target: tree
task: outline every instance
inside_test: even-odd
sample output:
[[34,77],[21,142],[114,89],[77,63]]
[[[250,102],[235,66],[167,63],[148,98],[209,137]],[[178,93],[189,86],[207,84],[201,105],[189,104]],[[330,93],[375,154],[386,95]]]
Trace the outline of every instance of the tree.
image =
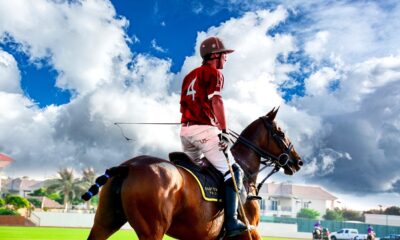
[[4,206],[5,206],[6,203],[4,199],[0,198],[0,208]]
[[343,209],[342,212],[342,214],[345,220],[356,221],[363,221],[364,219],[362,215],[362,212],[357,211],[349,209]]
[[400,207],[392,206],[387,208],[386,208],[384,212],[385,214],[390,215],[398,215],[399,217],[400,213]]
[[49,191],[57,191],[62,193],[64,197],[63,200],[65,211],[68,209],[68,205],[70,201],[70,199],[74,198],[81,189],[78,180],[74,178],[74,174],[72,169],[65,168],[58,171],[59,178],[54,180],[53,182],[48,188]]
[[[58,192],[53,192],[56,190],[52,189],[47,189],[43,187],[33,191],[33,192],[27,195],[31,196],[35,196],[35,197],[39,196],[44,196],[48,198],[58,202],[58,203],[63,204],[63,199]],[[34,203],[35,207],[37,207],[37,202],[35,202],[35,203],[31,201],[31,198],[27,199],[32,203]],[[53,179],[53,183],[54,185],[54,181]]]
[[341,213],[340,209],[337,208],[332,210],[328,209],[327,208],[326,214],[322,217],[326,220],[341,221],[345,220],[344,219],[342,212]]
[[363,213],[374,214],[383,214],[383,211],[379,209],[371,209],[366,211]]
[[16,216],[20,215],[16,210],[5,208],[0,208],[0,215],[16,215]]
[[317,219],[320,215],[321,214],[317,211],[313,209],[306,208],[302,208],[297,214],[297,217],[300,218]]
[[34,198],[29,198],[28,201],[36,208],[41,208],[42,204],[43,203],[39,200]]
[[7,195],[6,198],[6,203],[12,205],[15,210],[17,210],[21,208],[29,208],[30,206],[30,204],[28,200],[20,196],[14,195]]
[[35,190],[31,193],[27,195],[31,196],[44,196],[48,195],[46,193],[46,189],[44,188],[40,188]]
[[[95,172],[93,168],[87,168],[83,170],[82,174],[82,178],[80,182],[82,189],[82,194],[88,190],[93,183],[94,185],[95,179]],[[92,199],[86,202],[86,208],[89,209],[90,209],[91,205],[92,202],[93,204],[93,197]]]
[[53,192],[51,193],[47,193],[49,194],[45,197],[49,197],[48,198],[53,200],[61,204],[63,204],[63,196],[59,195],[61,194],[57,192]]

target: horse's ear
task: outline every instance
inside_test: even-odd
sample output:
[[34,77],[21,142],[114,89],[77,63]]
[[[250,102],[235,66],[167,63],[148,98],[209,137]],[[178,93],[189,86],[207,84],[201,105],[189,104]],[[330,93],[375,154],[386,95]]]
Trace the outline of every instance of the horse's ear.
[[275,111],[275,107],[266,115],[269,120],[272,121],[274,120],[280,107],[280,105]]
[[273,113],[275,109],[275,106],[273,109],[269,111],[266,115],[268,118],[272,113],[273,115]]

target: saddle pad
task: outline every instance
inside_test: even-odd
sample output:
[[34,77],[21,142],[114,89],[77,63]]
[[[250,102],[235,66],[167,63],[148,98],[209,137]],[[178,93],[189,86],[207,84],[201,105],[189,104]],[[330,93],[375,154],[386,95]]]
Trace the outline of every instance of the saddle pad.
[[223,178],[222,174],[215,169],[211,169],[211,167],[201,168],[197,166],[191,162],[183,159],[173,159],[173,163],[178,166],[188,171],[196,180],[199,186],[204,200],[211,201],[222,202],[223,197],[222,192],[223,194]]

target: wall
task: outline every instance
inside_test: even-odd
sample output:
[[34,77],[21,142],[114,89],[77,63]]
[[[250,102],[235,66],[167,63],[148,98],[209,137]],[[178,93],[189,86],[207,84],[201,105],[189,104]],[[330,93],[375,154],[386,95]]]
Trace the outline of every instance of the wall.
[[323,215],[325,215],[326,211],[327,200],[310,200],[311,202],[309,206],[309,208],[313,209],[319,212],[320,214],[319,218],[322,219]]
[[308,239],[311,237],[311,233],[309,233],[297,232],[297,224],[286,224],[278,223],[260,222],[259,227],[258,225],[258,230],[262,236],[280,237],[293,238],[297,238]]
[[390,215],[372,214],[365,214],[365,222],[371,224],[375,224],[393,226],[400,226],[400,216]]
[[[41,212],[32,212],[32,216],[39,219],[34,222],[40,226],[63,227],[76,227],[91,228],[93,224],[94,220],[94,214],[72,213]],[[258,229],[262,236],[284,237],[291,238],[310,238],[311,233],[305,233],[297,232],[297,224],[287,224],[264,222],[260,222]],[[132,229],[129,224],[125,224],[122,229]]]
[[21,216],[7,216],[9,215],[2,216],[1,214],[0,219],[0,226],[34,226],[34,224],[29,220]]
[[[285,224],[292,224],[297,225],[297,231],[300,232],[309,233],[313,231],[315,220],[300,218],[287,218],[279,217],[261,216],[261,221],[265,222]],[[334,221],[322,220],[321,223],[322,226],[328,228],[330,232],[337,231],[343,228],[353,228],[358,230],[362,234],[366,234],[368,225],[367,223],[359,223],[340,221]],[[382,237],[391,234],[400,234],[400,227],[383,225],[371,224],[378,237]]]
[[[91,228],[94,222],[94,214],[84,213],[72,213],[50,212],[32,212],[31,217],[37,225],[41,226],[62,227],[74,227]],[[129,224],[125,224],[122,229],[132,229]]]

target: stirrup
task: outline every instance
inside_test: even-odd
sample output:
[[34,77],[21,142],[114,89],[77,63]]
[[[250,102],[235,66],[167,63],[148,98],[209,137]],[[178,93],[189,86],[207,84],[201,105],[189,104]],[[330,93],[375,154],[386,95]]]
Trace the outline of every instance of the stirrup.
[[245,224],[244,226],[246,228],[242,229],[236,229],[229,231],[226,229],[226,235],[224,236],[228,237],[232,237],[240,235],[248,231],[251,231],[257,228],[253,225],[249,225],[248,228]]

